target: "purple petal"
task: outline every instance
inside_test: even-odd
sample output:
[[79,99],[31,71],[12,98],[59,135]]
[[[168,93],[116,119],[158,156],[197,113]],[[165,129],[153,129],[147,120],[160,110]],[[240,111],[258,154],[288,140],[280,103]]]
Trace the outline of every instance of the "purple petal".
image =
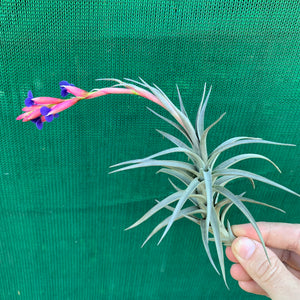
[[34,101],[32,100],[30,99],[32,98],[26,98],[25,101],[25,106],[30,107],[34,105]]
[[48,114],[51,110],[49,107],[43,106],[40,108],[40,111],[43,116],[47,116]]
[[31,122],[35,123],[37,128],[40,130],[43,128],[43,122],[41,121],[41,117],[37,117],[37,118],[31,120]]
[[36,123],[38,120],[39,119],[41,118],[39,117],[35,118],[30,120],[31,122]]
[[61,96],[64,97],[68,95],[69,94],[65,87],[62,86],[74,86],[74,84],[71,84],[66,81],[62,81],[59,83],[61,90]]
[[61,87],[61,95],[62,97],[66,97],[69,93],[68,93],[66,88],[65,87]]
[[71,85],[66,81],[60,81],[59,85],[61,86],[62,85]]
[[52,122],[54,118],[54,116],[52,115],[48,115],[50,116],[45,116],[45,120],[48,122]]
[[31,90],[29,90],[27,96],[27,98],[25,100],[25,106],[30,107],[33,105],[34,105],[34,101],[32,101],[33,95]]
[[39,117],[39,119],[38,121],[37,119],[36,126],[40,131],[43,127],[43,123]]
[[27,95],[29,99],[30,97],[32,99],[33,98],[33,94],[31,90],[28,91],[28,95]]

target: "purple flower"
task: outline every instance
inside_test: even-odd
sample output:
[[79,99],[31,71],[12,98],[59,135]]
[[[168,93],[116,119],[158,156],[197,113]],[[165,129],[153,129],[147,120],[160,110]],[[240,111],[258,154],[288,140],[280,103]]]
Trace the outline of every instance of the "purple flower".
[[74,86],[74,84],[71,84],[66,81],[62,81],[59,83],[61,90],[61,96],[64,97],[68,95],[69,93],[66,87],[64,86]]
[[33,99],[33,95],[31,90],[29,90],[28,93],[27,98],[25,100],[25,106],[30,107],[34,105],[34,101],[31,99]]
[[51,122],[54,118],[58,118],[59,116],[59,114],[55,114],[47,116],[43,114],[47,114],[52,110],[44,105],[40,110],[40,111],[42,115],[38,117],[31,120],[32,122],[36,124],[36,126],[40,131],[43,127],[43,123],[46,122]]
[[40,131],[43,127],[43,122],[41,117],[37,117],[37,118],[31,120],[31,122],[35,123],[36,126]]
[[50,113],[51,110],[52,109],[46,106],[42,106],[40,110],[41,114],[46,118],[44,119],[48,122],[52,122],[53,121],[54,115],[49,115],[48,117],[49,112]]

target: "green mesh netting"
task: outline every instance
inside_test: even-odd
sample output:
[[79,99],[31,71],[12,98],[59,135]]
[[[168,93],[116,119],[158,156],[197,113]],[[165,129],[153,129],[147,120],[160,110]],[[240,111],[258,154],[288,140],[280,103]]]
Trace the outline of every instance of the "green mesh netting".
[[[122,231],[146,212],[153,204],[155,199],[163,199],[171,189],[166,176],[155,174],[155,169],[140,169],[126,173],[107,175],[110,165],[125,160],[144,157],[170,146],[154,129],[170,131],[169,126],[146,110],[146,106],[155,107],[150,101],[134,96],[108,96],[81,103],[61,114],[60,118],[39,132],[32,123],[15,122],[15,117],[20,114],[28,90],[32,90],[35,96],[59,96],[58,81],[67,80],[87,90],[104,85],[94,79],[106,77],[142,79],[157,84],[177,104],[175,83],[179,86],[189,114],[195,116],[204,82],[214,85],[207,113],[207,124],[211,123],[225,110],[227,115],[210,134],[209,141],[212,148],[229,137],[244,135],[261,137],[270,140],[298,144],[298,148],[261,145],[248,146],[251,150],[271,158],[281,167],[283,173],[278,175],[272,166],[263,162],[251,161],[247,168],[299,192],[299,162],[300,136],[299,131],[300,67],[299,0],[213,1],[130,0],[100,1],[5,0],[0,2],[0,98],[1,102],[0,245],[0,299],[189,299],[259,299],[240,290],[234,280],[229,279],[230,292],[209,263],[202,245],[199,228],[191,222],[183,220],[175,224],[159,247],[155,246],[159,238],[155,237],[141,250],[141,244],[159,220],[165,218],[164,212],[132,231]],[[246,191],[248,196],[278,206],[287,211],[286,215],[266,208],[247,205],[257,220],[299,223],[299,199],[280,190],[258,183],[254,192],[246,180],[231,187],[236,193]],[[231,209],[230,218],[232,223],[247,222],[236,209]],[[227,154],[239,153],[247,148],[242,147]],[[226,263],[228,278],[230,264]]]

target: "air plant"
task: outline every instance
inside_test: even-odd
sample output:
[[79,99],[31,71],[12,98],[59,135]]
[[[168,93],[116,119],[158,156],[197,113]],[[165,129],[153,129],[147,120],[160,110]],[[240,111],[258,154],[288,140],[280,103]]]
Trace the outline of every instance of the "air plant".
[[[170,211],[170,215],[156,226],[147,238],[143,245],[154,235],[159,231],[164,228],[159,244],[166,235],[175,221],[185,218],[199,225],[205,250],[210,262],[219,275],[219,272],[214,262],[210,251],[209,242],[214,242],[223,279],[227,287],[225,272],[223,245],[230,246],[235,237],[231,230],[230,222],[225,215],[234,204],[253,226],[263,246],[267,257],[266,247],[262,236],[254,218],[244,203],[247,202],[267,206],[282,211],[276,207],[244,197],[245,193],[236,195],[226,187],[228,183],[241,178],[248,178],[254,186],[254,180],[268,184],[300,197],[300,195],[286,187],[264,177],[248,171],[232,168],[235,164],[241,161],[254,158],[265,160],[270,163],[280,172],[278,166],[268,158],[260,154],[248,153],[234,156],[222,162],[218,161],[220,154],[227,150],[240,145],[251,144],[269,144],[283,146],[295,146],[293,145],[269,141],[258,138],[243,136],[233,137],[223,142],[209,154],[207,148],[207,137],[209,132],[223,117],[225,113],[209,126],[205,127],[205,112],[211,92],[211,86],[207,92],[205,84],[201,102],[197,111],[195,127],[191,122],[185,109],[178,87],[177,88],[180,108],[176,107],[161,89],[156,86],[151,86],[144,81],[138,82],[131,80],[124,81],[113,79],[104,79],[118,82],[113,87],[98,89],[87,92],[65,81],[60,82],[62,97],[70,93],[76,97],[66,100],[48,97],[41,97],[33,98],[32,93],[28,92],[28,97],[25,101],[24,113],[17,118],[26,121],[33,120],[41,130],[43,122],[50,122],[58,113],[84,99],[90,99],[109,94],[135,94],[146,98],[159,105],[169,112],[175,120],[171,120],[148,108],[154,114],[178,130],[186,141],[183,141],[172,135],[162,131],[157,131],[175,146],[144,158],[126,161],[112,166],[113,168],[120,167],[111,172],[112,173],[143,167],[161,167],[157,173],[164,173],[175,178],[179,181],[184,188],[180,188],[170,179],[174,192],[155,204],[147,213],[127,229],[136,227],[164,208]],[[185,153],[187,161],[168,160],[156,158],[175,153]]]

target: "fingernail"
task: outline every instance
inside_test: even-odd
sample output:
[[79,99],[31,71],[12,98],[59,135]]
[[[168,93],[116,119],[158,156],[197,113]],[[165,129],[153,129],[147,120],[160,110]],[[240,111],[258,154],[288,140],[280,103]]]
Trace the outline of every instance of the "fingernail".
[[241,258],[247,260],[251,257],[254,252],[256,247],[254,242],[250,239],[246,238],[238,238],[235,243],[232,244],[234,253],[240,257]]

